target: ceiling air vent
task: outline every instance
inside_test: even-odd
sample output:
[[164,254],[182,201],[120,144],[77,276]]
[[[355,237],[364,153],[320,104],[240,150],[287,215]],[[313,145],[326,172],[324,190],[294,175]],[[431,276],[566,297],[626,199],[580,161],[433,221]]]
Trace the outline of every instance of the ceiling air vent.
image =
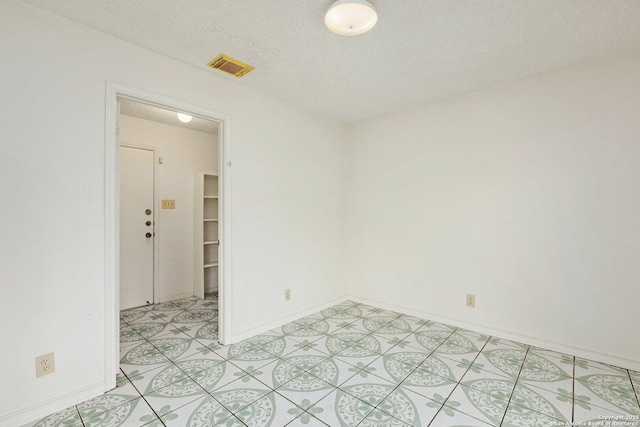
[[224,54],[220,54],[215,58],[208,63],[208,66],[214,69],[220,70],[233,75],[236,77],[241,77],[255,69],[254,67]]

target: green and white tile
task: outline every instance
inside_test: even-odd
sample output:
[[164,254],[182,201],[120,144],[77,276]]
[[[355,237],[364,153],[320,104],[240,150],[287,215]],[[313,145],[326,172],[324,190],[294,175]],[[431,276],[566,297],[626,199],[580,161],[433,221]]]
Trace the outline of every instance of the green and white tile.
[[178,311],[184,310],[196,306],[198,300],[194,298],[187,298],[156,304],[150,307],[151,311],[173,312]]
[[519,375],[527,353],[526,349],[505,347],[488,350],[485,348],[477,358],[474,363],[481,363],[484,365],[482,369],[515,379],[517,379]]
[[429,426],[430,427],[485,427],[493,425],[485,422],[456,410],[446,406],[442,406],[440,410]]
[[390,382],[378,377],[370,376],[364,378],[357,375],[340,385],[339,390],[349,394],[367,403],[372,406],[376,406],[383,400],[396,388],[396,384]]
[[295,419],[303,411],[291,402],[277,393],[271,392],[242,409],[234,414],[240,421],[249,426],[256,427],[285,426]]
[[[444,406],[461,412],[495,426],[499,425],[506,411],[508,404],[508,396],[510,395],[511,389],[509,384],[502,384],[494,380],[479,380],[488,382],[484,386],[475,388],[466,386],[462,384],[458,385],[444,405]],[[493,393],[487,393],[482,389],[492,389]],[[498,394],[506,396],[506,398],[497,397]]]
[[[571,399],[564,395],[551,392],[547,390],[539,388],[526,386],[518,382],[511,397],[510,403],[519,407],[514,409],[517,414],[519,410],[523,414],[528,411],[534,411],[563,422],[569,422],[572,418],[573,404]],[[520,408],[526,408],[521,411]]]
[[327,309],[321,311],[321,313],[325,318],[336,319],[358,319],[364,317],[362,311],[357,307],[350,304],[340,304]]
[[37,421],[23,426],[24,427],[79,427],[83,426],[81,419],[75,405],[66,409],[52,414]]
[[285,347],[285,342],[284,338],[267,335],[259,335],[230,346],[227,357],[230,359],[250,361],[267,360],[272,360],[283,355]]
[[599,374],[604,375],[615,375],[624,376],[628,375],[627,370],[622,368],[616,367],[606,364],[597,362],[577,357],[575,359],[575,377],[577,378],[589,375]]
[[[434,329],[427,329],[426,327],[421,329],[410,338],[404,338],[411,341],[409,346],[428,351],[433,352],[452,335],[453,332],[448,330]],[[415,343],[412,341],[415,340]]]
[[574,391],[576,394],[576,399],[585,401],[580,396],[586,396],[590,398],[586,403],[621,414],[631,414],[640,415],[640,407],[630,380],[628,374],[626,376],[606,374],[594,374],[590,375],[586,375],[576,379],[574,383]]
[[181,407],[194,401],[207,394],[205,390],[189,377],[144,395],[145,400],[155,409],[155,413],[160,417],[165,415],[177,408]]
[[[405,424],[413,427],[422,426],[428,426],[431,421],[441,407],[441,403],[434,401],[412,391],[398,387],[389,394],[381,403],[376,406],[376,409],[400,421]],[[375,425],[385,425],[380,423]],[[393,426],[398,424],[389,424]]]
[[355,427],[371,413],[375,408],[350,394],[344,392],[340,390],[336,390],[306,410],[311,414],[329,426],[340,426]]
[[[241,419],[241,411],[253,403],[268,395],[272,395],[273,391],[264,387],[261,383],[254,379],[246,383],[240,381],[224,387],[212,393],[212,396],[228,410]],[[258,407],[254,407],[251,411],[257,410],[261,408],[266,410],[275,404],[264,401]],[[243,418],[248,419],[246,412]],[[256,417],[257,421],[263,417]]]
[[450,380],[441,376],[425,372],[416,371],[404,380],[399,386],[404,389],[414,392],[440,403],[444,403],[448,397],[459,383]]
[[311,378],[307,377],[297,380],[291,381],[276,389],[275,391],[299,407],[305,410],[309,408],[337,389],[336,387],[317,378]]
[[[307,412],[302,412],[298,417],[291,421],[286,427],[327,427],[327,425],[315,417],[311,414]],[[298,410],[292,409],[296,411]]]
[[528,427],[532,426],[541,427],[556,427],[564,425],[569,425],[571,424],[564,424],[564,421],[553,418],[539,412],[534,411],[529,408],[524,407],[512,404],[510,404],[502,422],[501,427]]
[[167,427],[183,427],[187,426],[194,427],[205,427],[222,425],[232,427],[244,425],[238,420],[219,402],[209,395],[205,395],[190,403],[181,407],[175,409],[169,413],[160,418]]
[[[212,393],[232,383],[237,383],[238,387],[242,384],[246,384],[251,381],[253,382],[257,381],[246,372],[227,362],[224,367],[224,372],[220,374],[220,368],[217,366],[201,372],[193,379],[208,392]],[[216,378],[215,382],[210,380],[210,376]],[[265,387],[261,382],[259,387]]]
[[146,424],[157,418],[150,406],[141,397],[131,400],[124,398],[120,401],[120,396],[114,395],[109,396],[104,396],[101,400],[94,399],[79,405],[78,406],[83,422],[86,427],[95,427],[106,426],[110,427],[123,426],[137,426]]

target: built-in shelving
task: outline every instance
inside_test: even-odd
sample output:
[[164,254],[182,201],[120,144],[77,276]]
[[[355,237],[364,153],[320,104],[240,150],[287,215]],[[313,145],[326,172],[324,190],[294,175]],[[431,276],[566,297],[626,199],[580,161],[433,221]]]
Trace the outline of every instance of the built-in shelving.
[[197,174],[194,179],[195,183],[194,200],[194,257],[195,261],[194,270],[194,295],[203,299],[205,293],[217,291],[218,283],[218,274],[219,224],[219,215],[218,176],[214,174]]

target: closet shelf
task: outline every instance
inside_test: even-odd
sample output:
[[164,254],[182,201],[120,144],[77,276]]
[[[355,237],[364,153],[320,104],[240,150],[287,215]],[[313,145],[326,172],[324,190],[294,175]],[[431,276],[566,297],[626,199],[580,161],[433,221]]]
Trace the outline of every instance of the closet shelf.
[[204,199],[217,199],[220,197],[218,196],[203,196]]
[[218,261],[213,261],[215,262],[212,262],[204,264],[204,268],[218,267]]
[[210,219],[206,218],[202,220],[205,222],[215,222],[220,220],[217,219]]
[[204,241],[203,244],[206,245],[219,245],[219,240],[214,240],[210,241]]

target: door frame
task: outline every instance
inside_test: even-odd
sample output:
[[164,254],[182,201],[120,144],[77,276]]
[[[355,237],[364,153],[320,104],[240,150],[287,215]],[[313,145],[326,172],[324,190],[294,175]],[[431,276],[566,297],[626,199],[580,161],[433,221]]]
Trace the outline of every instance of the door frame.
[[[158,186],[159,182],[158,173],[158,151],[157,147],[138,145],[123,141],[118,137],[119,148],[123,147],[151,151],[153,154],[153,203],[152,205],[154,222],[153,225],[153,276],[152,303],[154,305],[157,301],[159,278],[159,267],[158,263],[159,259],[159,246],[155,237],[156,221],[160,204],[158,200]],[[120,182],[119,177],[120,177],[118,172],[118,183]],[[118,292],[120,291],[119,284],[118,285]],[[118,201],[120,201],[119,194],[118,195]],[[118,256],[118,264],[120,260]],[[118,274],[118,282],[120,276]],[[119,192],[119,185],[118,187],[118,194]],[[118,242],[119,240],[119,233],[118,235]]]
[[220,229],[218,299],[219,342],[225,345],[232,343],[232,328],[230,310],[232,306],[231,260],[231,120],[227,115],[191,104],[106,80],[105,131],[105,222],[105,267],[104,300],[105,322],[105,391],[115,388],[116,376],[119,369],[119,201],[119,182],[118,97],[124,98],[170,110],[182,111],[195,116],[218,122],[218,147],[219,177],[221,190],[219,203]]

